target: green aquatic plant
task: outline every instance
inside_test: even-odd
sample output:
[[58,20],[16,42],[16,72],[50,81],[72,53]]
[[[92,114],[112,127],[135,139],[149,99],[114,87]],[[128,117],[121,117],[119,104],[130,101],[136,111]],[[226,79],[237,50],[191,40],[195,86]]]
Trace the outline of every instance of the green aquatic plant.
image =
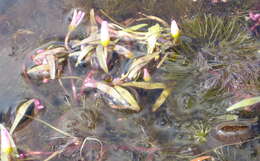
[[194,139],[197,143],[201,143],[206,142],[207,138],[206,138],[210,130],[210,126],[206,123],[202,121],[200,121],[191,128],[194,134],[193,139],[194,137]]
[[260,71],[259,66],[259,56],[257,56],[260,45],[251,37],[245,24],[241,18],[235,16],[231,18],[229,17],[221,17],[210,15],[202,15],[189,19],[184,20],[182,25],[182,42],[177,51],[180,55],[185,55],[195,67],[197,67],[198,71],[205,73],[205,81],[202,83],[205,88],[209,89],[218,87],[222,89],[227,87],[227,89],[243,88],[246,85],[254,83],[258,81]]

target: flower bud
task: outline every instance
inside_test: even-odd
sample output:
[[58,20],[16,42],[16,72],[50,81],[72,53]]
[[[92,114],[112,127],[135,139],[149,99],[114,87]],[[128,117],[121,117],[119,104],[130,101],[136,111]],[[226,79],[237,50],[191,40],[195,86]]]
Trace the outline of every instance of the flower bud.
[[146,81],[150,81],[151,80],[151,76],[147,68],[144,68],[143,71],[143,80]]
[[101,34],[100,32],[101,36],[101,44],[104,46],[108,46],[108,45],[110,41],[109,32],[108,28],[108,24],[107,21],[102,21],[101,26]]
[[172,20],[171,23],[171,35],[175,40],[179,40],[178,39],[180,35],[180,31],[177,24],[175,20]]

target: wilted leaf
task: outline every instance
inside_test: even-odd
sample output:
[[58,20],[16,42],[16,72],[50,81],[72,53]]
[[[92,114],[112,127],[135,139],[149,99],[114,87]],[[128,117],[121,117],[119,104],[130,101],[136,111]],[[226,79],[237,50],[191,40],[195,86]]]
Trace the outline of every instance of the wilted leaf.
[[130,108],[135,111],[139,111],[140,109],[140,108],[137,102],[130,92],[127,90],[119,86],[116,86],[114,87],[117,91],[127,103],[131,105]]
[[18,156],[18,152],[15,144],[11,136],[8,131],[4,126],[5,125],[0,124],[1,136],[1,161],[10,161],[14,159],[13,157],[17,157]]
[[107,48],[102,46],[103,45],[98,45],[96,49],[96,54],[100,67],[107,73],[108,73],[107,60]]
[[153,112],[157,110],[158,108],[159,110],[159,108],[165,101],[170,94],[171,92],[171,88],[165,88],[162,92],[161,94],[157,99],[152,108],[152,110]]
[[166,85],[162,83],[146,82],[138,82],[132,81],[134,82],[127,82],[120,85],[123,86],[128,86],[140,88],[145,89],[165,89],[167,86]]
[[226,111],[230,111],[244,107],[253,105],[254,104],[255,104],[260,102],[260,96],[256,97],[254,97],[245,99],[233,105],[226,109]]
[[30,106],[34,103],[34,99],[29,99],[31,100],[28,100],[23,103],[18,107],[17,107],[18,109],[17,110],[15,119],[10,130],[10,134],[12,135],[14,131],[20,122],[24,117]]

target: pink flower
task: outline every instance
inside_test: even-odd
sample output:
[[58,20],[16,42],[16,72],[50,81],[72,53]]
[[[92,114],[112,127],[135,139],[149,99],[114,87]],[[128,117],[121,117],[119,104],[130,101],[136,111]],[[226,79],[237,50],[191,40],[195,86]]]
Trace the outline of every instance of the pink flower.
[[36,109],[39,110],[43,109],[44,107],[41,103],[39,99],[34,98],[33,101],[34,99],[34,104]]
[[69,31],[74,31],[79,24],[80,24],[84,17],[85,13],[85,12],[79,10],[79,12],[76,8],[73,13],[72,21],[71,22],[69,26]]
[[254,21],[258,21],[260,18],[260,13],[254,14],[253,12],[249,12],[249,18]]

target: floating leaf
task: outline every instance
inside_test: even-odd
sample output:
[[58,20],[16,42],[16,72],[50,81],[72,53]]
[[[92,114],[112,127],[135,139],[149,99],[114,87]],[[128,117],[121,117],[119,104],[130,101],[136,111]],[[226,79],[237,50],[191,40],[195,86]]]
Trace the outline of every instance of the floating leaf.
[[131,105],[130,108],[135,111],[139,111],[140,109],[140,108],[137,102],[130,92],[127,90],[119,86],[116,86],[114,87],[117,91],[122,97],[125,101]]
[[41,64],[43,65],[38,65],[33,67],[28,70],[27,69],[27,74],[28,74],[30,78],[35,79],[49,78],[50,77],[50,73],[49,72],[50,68],[48,64]]
[[141,69],[153,59],[159,55],[159,52],[155,52],[157,53],[154,53],[140,57],[133,61],[128,70],[128,72],[122,77],[128,77],[126,78],[132,79],[136,78],[136,76],[140,70]]
[[132,58],[134,55],[131,51],[123,46],[119,45],[115,45],[114,50],[114,51],[120,55],[122,55],[127,58]]
[[157,99],[152,108],[152,110],[153,112],[157,110],[158,108],[159,110],[159,108],[165,101],[171,92],[171,88],[165,88],[162,92],[161,94]]
[[72,48],[78,47],[78,46],[86,44],[91,44],[95,45],[100,44],[100,35],[98,34],[91,34],[90,36],[73,45],[72,44]]
[[17,107],[18,109],[17,110],[15,119],[10,130],[10,132],[11,136],[18,125],[24,117],[26,113],[34,102],[34,99],[29,99],[31,100],[28,100],[24,102],[18,107]]
[[95,16],[94,9],[91,9],[90,12],[90,27],[89,25],[90,30],[90,34],[94,34],[98,32],[98,26],[96,22]]
[[102,46],[103,45],[98,45],[96,49],[96,54],[100,67],[107,73],[108,73],[107,60],[107,48]]
[[1,161],[10,161],[14,159],[14,157],[17,157],[18,156],[18,152],[15,144],[11,136],[8,131],[4,126],[5,125],[0,124],[1,136]]
[[123,29],[123,31],[128,32],[130,32],[138,30],[147,26],[149,24],[139,24]]
[[144,82],[129,82],[121,84],[121,86],[128,86],[140,88],[145,89],[163,89],[162,93],[161,94],[157,99],[155,103],[152,108],[152,111],[156,111],[165,101],[171,92],[171,88],[168,88],[165,84],[161,83]]
[[167,86],[166,85],[162,83],[146,82],[138,82],[132,81],[134,82],[127,82],[120,85],[123,86],[128,86],[140,88],[145,89],[165,89]]
[[34,55],[33,60],[41,59],[47,56],[48,55],[58,56],[59,54],[63,55],[67,55],[67,53],[68,53],[64,47],[59,47],[55,48],[46,50],[45,51],[38,54]]
[[84,47],[80,52],[77,59],[76,65],[77,67],[79,63],[86,57],[87,57],[87,55],[91,53],[91,51],[95,48],[91,45],[87,45],[89,46]]
[[104,83],[100,82],[96,82],[96,84],[95,82],[96,88],[112,97],[113,98],[114,98],[120,101],[121,100],[123,100],[122,96],[118,93],[116,89]]
[[157,39],[160,34],[161,30],[161,28],[159,24],[157,24],[153,26],[148,29],[147,37],[146,41],[147,39],[147,53],[149,54],[153,53],[154,49],[156,46]]
[[47,55],[46,57],[50,70],[50,79],[55,79],[56,77],[56,69],[55,56],[53,55]]
[[259,103],[260,101],[260,96],[258,96],[256,97],[248,98],[241,101],[233,105],[226,109],[226,111],[230,111],[244,107],[253,105],[254,104]]
[[112,87],[102,82],[95,82],[93,86],[94,87],[95,87],[101,91],[105,93],[114,99],[121,102],[123,104],[124,104],[123,108],[126,109],[128,108],[132,110],[139,111],[140,109],[139,105],[138,104],[135,99],[129,91],[119,86]]

